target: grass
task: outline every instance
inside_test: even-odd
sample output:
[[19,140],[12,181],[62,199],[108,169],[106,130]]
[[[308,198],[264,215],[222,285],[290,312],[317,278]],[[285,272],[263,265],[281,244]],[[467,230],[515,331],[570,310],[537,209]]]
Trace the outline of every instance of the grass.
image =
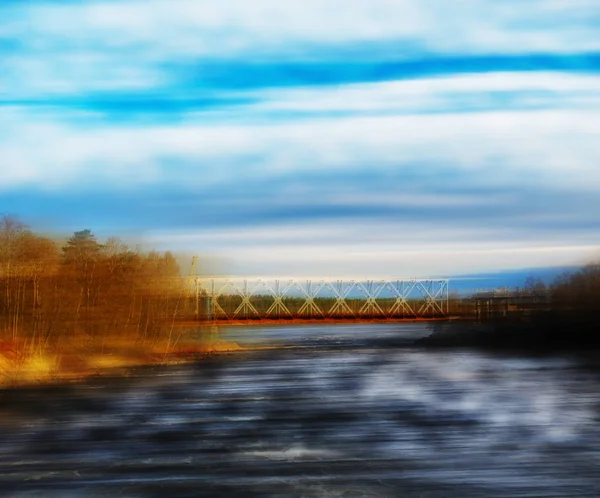
[[0,340],[0,387],[9,387],[28,384],[71,381],[108,373],[125,375],[133,367],[148,365],[181,363],[195,361],[209,354],[234,351],[241,349],[237,344],[221,340],[215,330],[211,330],[194,338],[178,336],[176,341],[165,339],[154,343],[137,341],[115,335],[109,338],[105,337],[101,341],[84,338],[63,342],[60,347],[48,348],[42,351],[31,351],[19,344],[14,344]]

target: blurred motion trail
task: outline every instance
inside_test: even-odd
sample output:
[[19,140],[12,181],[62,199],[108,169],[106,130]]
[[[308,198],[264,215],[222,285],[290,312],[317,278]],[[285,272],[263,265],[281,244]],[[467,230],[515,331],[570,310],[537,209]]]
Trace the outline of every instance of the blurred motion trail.
[[562,356],[510,356],[472,350],[432,351],[406,346],[431,332],[425,323],[281,327],[224,327],[221,339],[241,344],[242,351],[208,357],[195,364],[146,367],[133,370],[129,377],[95,378],[76,384],[0,390],[0,489],[12,496],[323,496],[595,496],[599,495],[600,431],[600,363],[594,358]]

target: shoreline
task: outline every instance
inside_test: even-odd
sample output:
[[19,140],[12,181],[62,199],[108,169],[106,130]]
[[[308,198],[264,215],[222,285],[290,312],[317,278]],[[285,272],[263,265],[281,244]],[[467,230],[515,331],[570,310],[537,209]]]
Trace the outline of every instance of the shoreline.
[[298,345],[266,345],[240,346],[236,343],[219,339],[214,336],[210,338],[220,327],[285,326],[371,324],[447,322],[449,318],[428,319],[324,319],[264,320],[246,320],[203,322],[179,322],[174,324],[175,329],[186,327],[201,328],[204,339],[185,333],[174,333],[174,337],[180,336],[172,342],[165,340],[155,344],[145,344],[134,341],[105,338],[85,347],[74,344],[68,344],[56,349],[51,348],[43,352],[28,352],[24,344],[14,344],[0,340],[0,390],[30,386],[73,383],[82,382],[89,378],[109,376],[126,377],[134,369],[194,363],[211,356],[240,352],[304,348]]
[[496,352],[509,351],[520,351],[544,353],[591,352],[600,352],[600,322],[595,313],[588,315],[581,313],[564,313],[553,311],[544,311],[529,316],[476,322],[465,320],[435,324],[431,334],[414,342],[416,346],[432,349],[444,349],[473,348]]
[[195,345],[188,343],[170,350],[151,347],[126,348],[122,351],[115,350],[104,353],[95,351],[83,352],[74,350],[54,351],[43,353],[15,353],[8,356],[5,351],[0,351],[0,390],[33,386],[64,384],[81,382],[91,378],[109,376],[127,377],[132,369],[192,363],[213,355],[239,352],[248,350],[232,342],[216,341],[212,345],[199,344]]

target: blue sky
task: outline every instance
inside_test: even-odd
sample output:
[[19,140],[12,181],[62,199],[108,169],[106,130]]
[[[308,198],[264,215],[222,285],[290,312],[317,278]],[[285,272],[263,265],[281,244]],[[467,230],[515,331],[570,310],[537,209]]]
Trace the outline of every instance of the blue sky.
[[0,212],[17,215],[36,229],[64,233],[89,227],[100,236],[117,235],[133,244],[205,256],[204,270],[253,275],[372,276],[416,277],[445,276],[586,263],[600,255],[600,9],[596,0],[288,0],[189,0],[101,1],[0,1]]

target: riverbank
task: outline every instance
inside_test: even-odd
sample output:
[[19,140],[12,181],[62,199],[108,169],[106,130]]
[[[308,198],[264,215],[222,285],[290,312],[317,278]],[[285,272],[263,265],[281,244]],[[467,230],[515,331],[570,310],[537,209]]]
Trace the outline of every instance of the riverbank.
[[532,315],[493,320],[485,322],[459,321],[433,324],[431,335],[415,341],[415,345],[434,348],[457,348],[468,347],[492,350],[521,350],[535,352],[588,351],[600,351],[600,319],[596,312],[587,312],[543,311]]
[[24,344],[14,343],[0,340],[0,388],[37,384],[69,382],[79,381],[92,376],[115,375],[127,375],[130,369],[141,366],[168,365],[192,362],[213,354],[236,351],[244,349],[235,343],[218,339],[215,331],[211,330],[194,338],[188,337],[151,343],[115,338],[77,343],[69,343],[39,351],[28,350]]

